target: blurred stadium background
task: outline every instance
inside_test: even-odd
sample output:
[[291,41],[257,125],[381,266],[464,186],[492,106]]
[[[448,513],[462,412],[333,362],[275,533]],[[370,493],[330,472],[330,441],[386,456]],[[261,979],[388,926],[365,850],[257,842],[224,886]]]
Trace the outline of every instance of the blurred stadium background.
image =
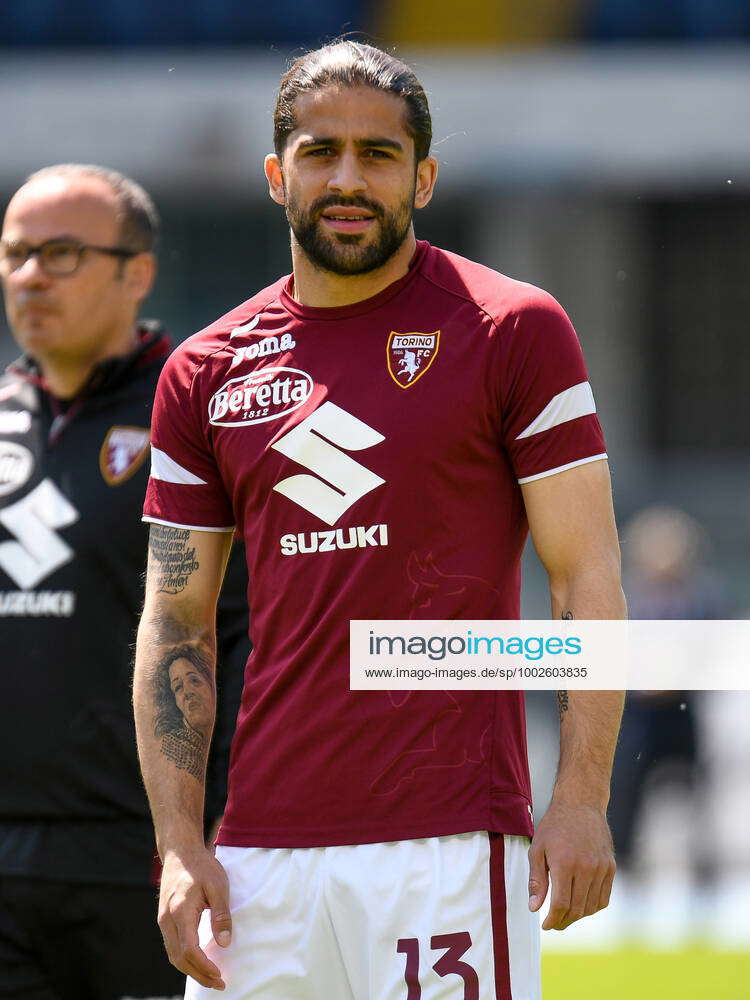
[[[551,290],[571,314],[583,342],[609,446],[629,583],[640,617],[744,617],[750,607],[750,424],[748,416],[750,281],[750,4],[745,0],[338,0],[252,2],[225,0],[2,0],[0,7],[0,102],[3,112],[0,190],[4,203],[30,170],[67,160],[107,164],[135,177],[153,193],[164,219],[160,281],[149,306],[179,341],[288,269],[287,231],[262,182],[261,159],[271,146],[270,116],[276,83],[288,57],[344,31],[393,47],[415,67],[430,94],[441,177],[437,200],[417,220],[418,235]],[[633,786],[618,838],[627,864],[618,906],[546,943],[547,997],[746,997],[750,944],[750,705],[747,693],[646,699],[628,709],[629,738],[619,761],[616,786]],[[552,779],[556,720],[553,699],[534,695],[528,703],[537,806],[543,809]],[[546,616],[544,578],[531,553],[523,601],[527,617]],[[649,569],[637,553],[660,551],[682,524],[684,549]],[[599,964],[583,955],[627,947],[662,951],[652,962],[643,950],[621,950]],[[0,362],[12,359],[15,348],[5,326],[0,331]],[[660,506],[644,544],[639,511]]]

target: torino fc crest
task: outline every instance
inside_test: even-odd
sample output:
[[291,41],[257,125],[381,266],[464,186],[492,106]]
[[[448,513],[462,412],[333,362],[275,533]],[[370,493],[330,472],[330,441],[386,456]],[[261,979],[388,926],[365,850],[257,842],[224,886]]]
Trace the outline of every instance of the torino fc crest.
[[408,388],[413,385],[429,370],[438,354],[440,331],[429,333],[404,333],[390,332],[387,343],[387,359],[388,371],[395,382],[402,388]]
[[149,450],[150,433],[147,428],[124,426],[112,426],[108,432],[100,449],[100,469],[103,477],[110,486],[117,486],[131,477],[142,464]]

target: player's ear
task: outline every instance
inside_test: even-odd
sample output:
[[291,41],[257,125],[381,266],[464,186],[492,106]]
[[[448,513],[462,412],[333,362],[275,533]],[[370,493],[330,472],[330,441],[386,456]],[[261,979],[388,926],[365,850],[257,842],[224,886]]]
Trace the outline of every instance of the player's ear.
[[438,173],[438,161],[433,157],[426,157],[417,164],[417,171],[415,193],[415,207],[419,209],[425,207],[430,201],[432,197]]
[[285,196],[281,163],[278,156],[274,153],[266,155],[264,163],[264,172],[269,185],[269,191],[270,197],[278,204],[285,205]]

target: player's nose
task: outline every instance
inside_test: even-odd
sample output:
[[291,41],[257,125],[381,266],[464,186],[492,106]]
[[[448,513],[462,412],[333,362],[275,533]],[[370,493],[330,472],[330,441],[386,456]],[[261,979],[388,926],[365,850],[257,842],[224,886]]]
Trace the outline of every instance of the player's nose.
[[335,167],[328,181],[328,187],[330,191],[348,195],[365,190],[367,185],[361,166],[360,160],[355,150],[346,150],[337,158]]

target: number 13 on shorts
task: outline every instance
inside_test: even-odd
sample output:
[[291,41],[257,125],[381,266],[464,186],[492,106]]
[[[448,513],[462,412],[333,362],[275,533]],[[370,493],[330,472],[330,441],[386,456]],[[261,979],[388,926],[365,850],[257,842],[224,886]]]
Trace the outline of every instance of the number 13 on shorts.
[[[231,947],[222,950],[213,942],[207,910],[201,922],[200,941],[228,984],[222,1000],[540,1000],[539,918],[528,911],[528,837],[478,832],[450,836],[358,845],[281,849],[218,847],[215,855],[229,875],[233,933]],[[185,1000],[215,1000],[216,994],[189,979]]]
[[368,1000],[465,1000],[541,1000],[538,916],[528,911],[528,838],[479,832],[410,843],[408,849],[411,874],[402,871],[403,893],[401,899],[403,922],[399,921],[400,935],[390,944],[393,950],[387,963],[392,972],[386,983],[371,981]]
[[[472,945],[470,932],[465,931],[432,936],[430,942],[431,951],[445,949],[442,957],[432,964],[432,969],[440,978],[452,974],[460,976],[463,981],[463,1000],[480,1000],[479,981],[477,973],[473,967],[461,959]],[[407,990],[405,1000],[422,1000],[422,989],[420,981],[420,957],[419,940],[415,938],[403,938],[398,941],[397,951],[406,956],[404,977]]]

